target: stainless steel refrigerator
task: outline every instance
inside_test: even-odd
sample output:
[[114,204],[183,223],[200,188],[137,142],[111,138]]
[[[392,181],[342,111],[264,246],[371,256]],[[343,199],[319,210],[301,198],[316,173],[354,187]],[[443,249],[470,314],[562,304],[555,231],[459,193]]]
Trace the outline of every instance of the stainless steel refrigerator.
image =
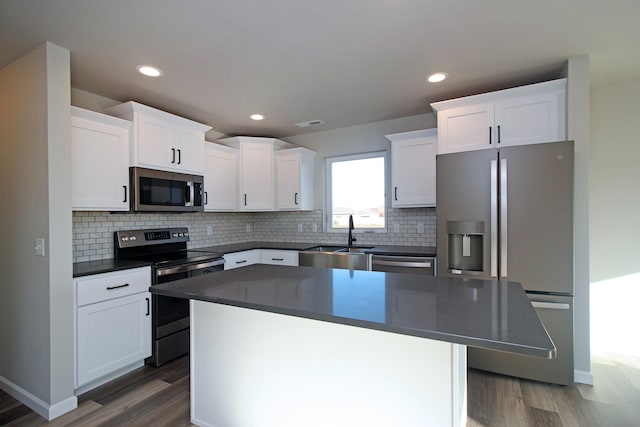
[[[468,366],[508,375],[558,384],[572,384],[574,380],[573,355],[573,171],[574,145],[571,141],[499,148],[438,155],[436,160],[437,188],[437,269],[439,276],[486,278],[520,282],[557,349],[557,358],[544,359],[501,352],[468,348]],[[495,322],[495,335],[503,334],[500,324],[508,320],[500,310],[500,294],[492,295],[495,300],[495,312],[485,314]]]

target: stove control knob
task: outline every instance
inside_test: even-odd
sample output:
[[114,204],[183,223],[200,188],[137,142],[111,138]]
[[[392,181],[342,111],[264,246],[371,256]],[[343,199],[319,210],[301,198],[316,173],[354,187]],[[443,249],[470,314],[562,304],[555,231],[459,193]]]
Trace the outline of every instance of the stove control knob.
[[138,239],[134,236],[132,236],[131,235],[130,240],[134,241]]
[[178,237],[183,237],[183,233],[179,232],[181,233],[178,233]]
[[129,237],[128,236],[124,236],[120,239],[125,242],[129,240]]
[[185,232],[184,235],[186,237],[190,234],[187,232]]

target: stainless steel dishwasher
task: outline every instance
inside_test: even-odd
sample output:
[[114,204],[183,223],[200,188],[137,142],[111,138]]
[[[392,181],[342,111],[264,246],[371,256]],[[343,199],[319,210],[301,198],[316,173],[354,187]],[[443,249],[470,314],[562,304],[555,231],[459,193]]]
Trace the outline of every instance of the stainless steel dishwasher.
[[433,276],[435,275],[435,257],[413,256],[379,255],[372,255],[371,262],[371,270],[374,271],[390,272],[395,273],[423,274]]

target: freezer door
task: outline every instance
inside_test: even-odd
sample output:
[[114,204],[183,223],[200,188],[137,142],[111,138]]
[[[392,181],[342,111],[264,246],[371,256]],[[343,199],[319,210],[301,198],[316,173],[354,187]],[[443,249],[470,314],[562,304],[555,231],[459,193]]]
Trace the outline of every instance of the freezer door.
[[543,295],[528,294],[529,298],[540,320],[557,348],[557,357],[553,359],[547,359],[468,347],[468,366],[474,368],[522,378],[564,385],[572,385],[574,381],[573,350],[573,297],[555,297]]
[[[497,270],[497,260],[491,257],[492,252],[497,255],[497,220],[495,203],[491,204],[492,194],[497,197],[495,182],[497,178],[497,150],[491,149],[438,155],[436,159],[436,177],[437,187],[436,194],[437,216],[437,276],[457,276],[460,270],[464,270],[463,274],[487,278],[492,276],[492,260],[494,263],[494,270]],[[463,266],[474,265],[472,272],[463,267],[456,270],[456,263]],[[479,266],[470,262],[476,255],[480,257]],[[450,258],[451,251],[456,256],[460,256],[457,260]]]
[[508,234],[501,233],[500,257],[501,278],[522,283],[525,290],[568,294],[573,295],[573,141],[501,148],[499,153],[501,182],[500,197],[500,228]]

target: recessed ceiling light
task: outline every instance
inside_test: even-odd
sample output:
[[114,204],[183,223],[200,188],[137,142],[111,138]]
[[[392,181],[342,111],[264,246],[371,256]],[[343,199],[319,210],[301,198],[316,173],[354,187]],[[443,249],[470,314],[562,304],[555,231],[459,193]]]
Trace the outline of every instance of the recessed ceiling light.
[[139,65],[136,67],[138,72],[146,76],[153,77],[158,77],[162,75],[164,73],[158,68],[153,66],[147,65]]
[[435,83],[440,82],[446,79],[449,76],[445,73],[441,72],[437,72],[428,76],[427,81],[431,83]]
[[259,121],[264,119],[264,116],[261,114],[253,114],[249,117],[253,120]]

